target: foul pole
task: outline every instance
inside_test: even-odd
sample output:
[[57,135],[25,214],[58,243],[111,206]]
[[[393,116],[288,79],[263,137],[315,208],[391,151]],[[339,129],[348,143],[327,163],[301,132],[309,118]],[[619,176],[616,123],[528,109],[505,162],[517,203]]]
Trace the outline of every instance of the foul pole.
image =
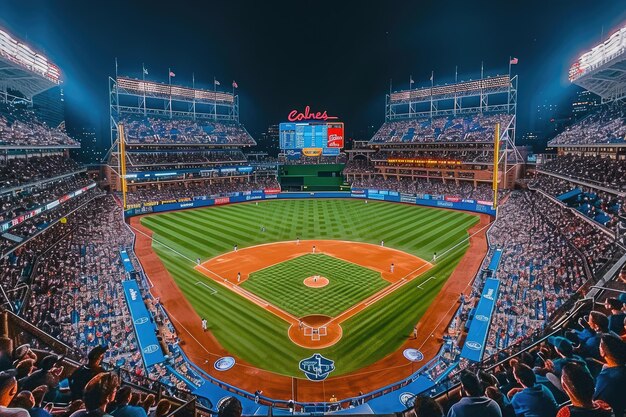
[[127,194],[126,166],[125,155],[125,136],[124,125],[120,123],[118,126],[118,141],[119,151],[118,153],[120,161],[120,165],[121,185],[123,197],[123,209],[125,210],[127,206],[126,194]]
[[493,192],[493,204],[492,208],[495,209],[497,208],[498,192],[498,187],[499,177],[498,179],[499,171],[499,159],[500,137],[500,124],[496,123],[495,127],[494,150],[493,176],[492,184]]

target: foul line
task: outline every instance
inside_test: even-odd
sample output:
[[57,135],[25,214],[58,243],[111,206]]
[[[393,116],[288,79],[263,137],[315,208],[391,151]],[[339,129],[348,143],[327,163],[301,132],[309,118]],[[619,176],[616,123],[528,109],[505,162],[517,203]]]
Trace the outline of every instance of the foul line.
[[436,279],[436,277],[434,276],[433,276],[429,277],[429,278],[418,285],[417,288],[422,289],[423,289],[422,286],[423,285],[430,281],[432,279]]
[[211,295],[214,295],[218,293],[219,292],[215,289],[207,285],[207,284],[200,281],[199,281],[194,285],[201,285],[205,287],[211,291]]

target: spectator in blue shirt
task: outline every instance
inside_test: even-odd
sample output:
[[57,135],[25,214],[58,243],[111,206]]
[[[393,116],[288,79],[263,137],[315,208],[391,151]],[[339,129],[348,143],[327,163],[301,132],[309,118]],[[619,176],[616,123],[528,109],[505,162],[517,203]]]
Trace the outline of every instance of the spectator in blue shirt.
[[618,299],[614,298],[610,298],[605,301],[605,307],[610,313],[608,317],[609,323],[609,330],[619,335],[623,332],[625,319],[626,319],[626,313],[622,310],[624,303]]
[[146,411],[141,407],[129,404],[132,394],[132,389],[128,386],[122,386],[117,392],[114,403],[112,405],[109,412],[112,416],[117,417],[147,417]]
[[500,408],[496,402],[484,395],[483,388],[476,374],[465,370],[460,374],[461,384],[461,390],[463,397],[460,401],[453,405],[447,413],[447,417],[503,417]]
[[602,336],[599,349],[605,364],[596,379],[594,400],[601,400],[609,404],[613,410],[616,416],[623,416],[626,406],[626,344],[619,338],[613,335],[607,334]]
[[532,369],[528,366],[524,364],[517,364],[513,369],[513,373],[516,380],[522,388],[517,388],[512,390],[509,395],[513,394],[511,399],[511,403],[517,417],[555,417],[557,410],[557,404],[553,395],[548,388],[541,384],[536,384],[536,377]]

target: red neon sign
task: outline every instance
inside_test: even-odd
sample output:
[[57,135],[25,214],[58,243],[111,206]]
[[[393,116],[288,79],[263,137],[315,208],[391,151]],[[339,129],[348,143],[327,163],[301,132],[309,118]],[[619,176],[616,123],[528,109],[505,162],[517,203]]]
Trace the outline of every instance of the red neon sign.
[[327,120],[338,119],[334,116],[328,116],[327,111],[319,112],[310,112],[310,106],[307,105],[303,113],[301,113],[296,110],[291,111],[288,116],[288,120],[292,122],[294,121],[311,120]]

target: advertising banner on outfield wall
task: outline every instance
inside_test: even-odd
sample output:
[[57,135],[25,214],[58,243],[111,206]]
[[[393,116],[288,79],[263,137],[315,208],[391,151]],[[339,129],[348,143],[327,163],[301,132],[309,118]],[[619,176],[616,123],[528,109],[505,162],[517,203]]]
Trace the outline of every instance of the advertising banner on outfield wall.
[[160,345],[155,333],[156,329],[155,325],[143,301],[137,282],[133,280],[122,281],[125,296],[130,312],[141,353],[146,367],[149,367],[155,364],[163,362],[165,359]]
[[467,337],[461,352],[461,357],[472,361],[479,362],[482,358],[488,333],[494,307],[496,302],[499,285],[499,280],[490,278],[485,281],[481,297],[476,308],[474,316],[471,322]]

